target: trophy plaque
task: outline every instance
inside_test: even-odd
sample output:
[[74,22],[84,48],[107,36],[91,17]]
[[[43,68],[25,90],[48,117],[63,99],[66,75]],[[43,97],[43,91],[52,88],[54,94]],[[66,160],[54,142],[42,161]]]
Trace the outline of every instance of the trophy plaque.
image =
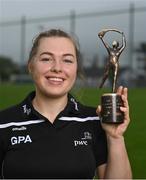
[[[119,57],[126,46],[126,41],[125,36],[123,32],[116,29],[105,29],[98,33],[98,35],[99,37],[103,43],[108,52],[109,57],[108,58],[108,63],[106,64],[105,71],[103,76],[102,81],[99,87],[100,88],[102,88],[106,80],[109,76],[110,75],[112,82],[112,92],[103,94],[101,98],[101,104],[102,108],[101,113],[101,120],[103,123],[107,123],[116,124],[123,123],[124,118],[124,114],[123,113],[120,109],[121,106],[123,106],[123,102],[121,96],[116,93],[116,88],[117,78],[119,67]],[[122,41],[121,46],[118,41],[114,40],[112,43],[112,46],[105,42],[104,36],[107,32],[118,33],[122,35]]]

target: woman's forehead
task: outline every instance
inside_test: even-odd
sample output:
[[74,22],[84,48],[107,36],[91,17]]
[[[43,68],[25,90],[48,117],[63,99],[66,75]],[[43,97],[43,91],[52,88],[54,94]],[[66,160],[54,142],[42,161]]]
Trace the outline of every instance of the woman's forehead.
[[68,51],[75,52],[75,47],[73,43],[69,38],[59,37],[46,37],[48,38],[43,38],[40,40],[38,50],[42,51],[43,50],[54,50],[52,51],[56,50],[55,51],[59,50],[64,51]]
[[71,44],[73,47],[74,45],[74,44],[71,39],[70,39],[66,37],[59,37],[53,36],[55,37],[45,37],[41,38],[39,43],[40,45],[43,44],[61,44],[59,43],[64,44],[69,44],[67,45]]

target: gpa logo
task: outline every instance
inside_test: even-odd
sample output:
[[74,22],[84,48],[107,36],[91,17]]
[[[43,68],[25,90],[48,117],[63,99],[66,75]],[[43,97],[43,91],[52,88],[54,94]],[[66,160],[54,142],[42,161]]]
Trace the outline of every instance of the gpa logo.
[[27,143],[31,143],[32,141],[29,135],[25,135],[27,136],[19,136],[15,137],[15,136],[11,138],[11,143],[12,145],[19,144],[25,143],[23,144]]

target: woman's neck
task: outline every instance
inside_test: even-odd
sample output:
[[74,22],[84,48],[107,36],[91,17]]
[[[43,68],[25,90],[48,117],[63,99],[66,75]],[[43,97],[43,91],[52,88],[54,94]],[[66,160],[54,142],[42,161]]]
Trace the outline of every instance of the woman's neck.
[[39,93],[36,90],[36,95],[32,102],[34,109],[38,111],[38,112],[44,116],[52,123],[53,123],[57,115],[64,109],[67,104],[67,99],[68,101],[67,94],[63,96],[59,97],[49,97]]

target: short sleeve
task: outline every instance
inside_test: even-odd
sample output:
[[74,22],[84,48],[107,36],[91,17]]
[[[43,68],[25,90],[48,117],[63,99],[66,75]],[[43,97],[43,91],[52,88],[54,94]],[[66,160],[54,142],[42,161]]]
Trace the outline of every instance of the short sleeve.
[[96,167],[97,167],[102,164],[105,164],[107,161],[107,154],[108,156],[107,147],[107,141],[105,131],[103,130],[101,125],[99,121],[95,123],[94,124],[94,139],[93,148],[96,161]]

